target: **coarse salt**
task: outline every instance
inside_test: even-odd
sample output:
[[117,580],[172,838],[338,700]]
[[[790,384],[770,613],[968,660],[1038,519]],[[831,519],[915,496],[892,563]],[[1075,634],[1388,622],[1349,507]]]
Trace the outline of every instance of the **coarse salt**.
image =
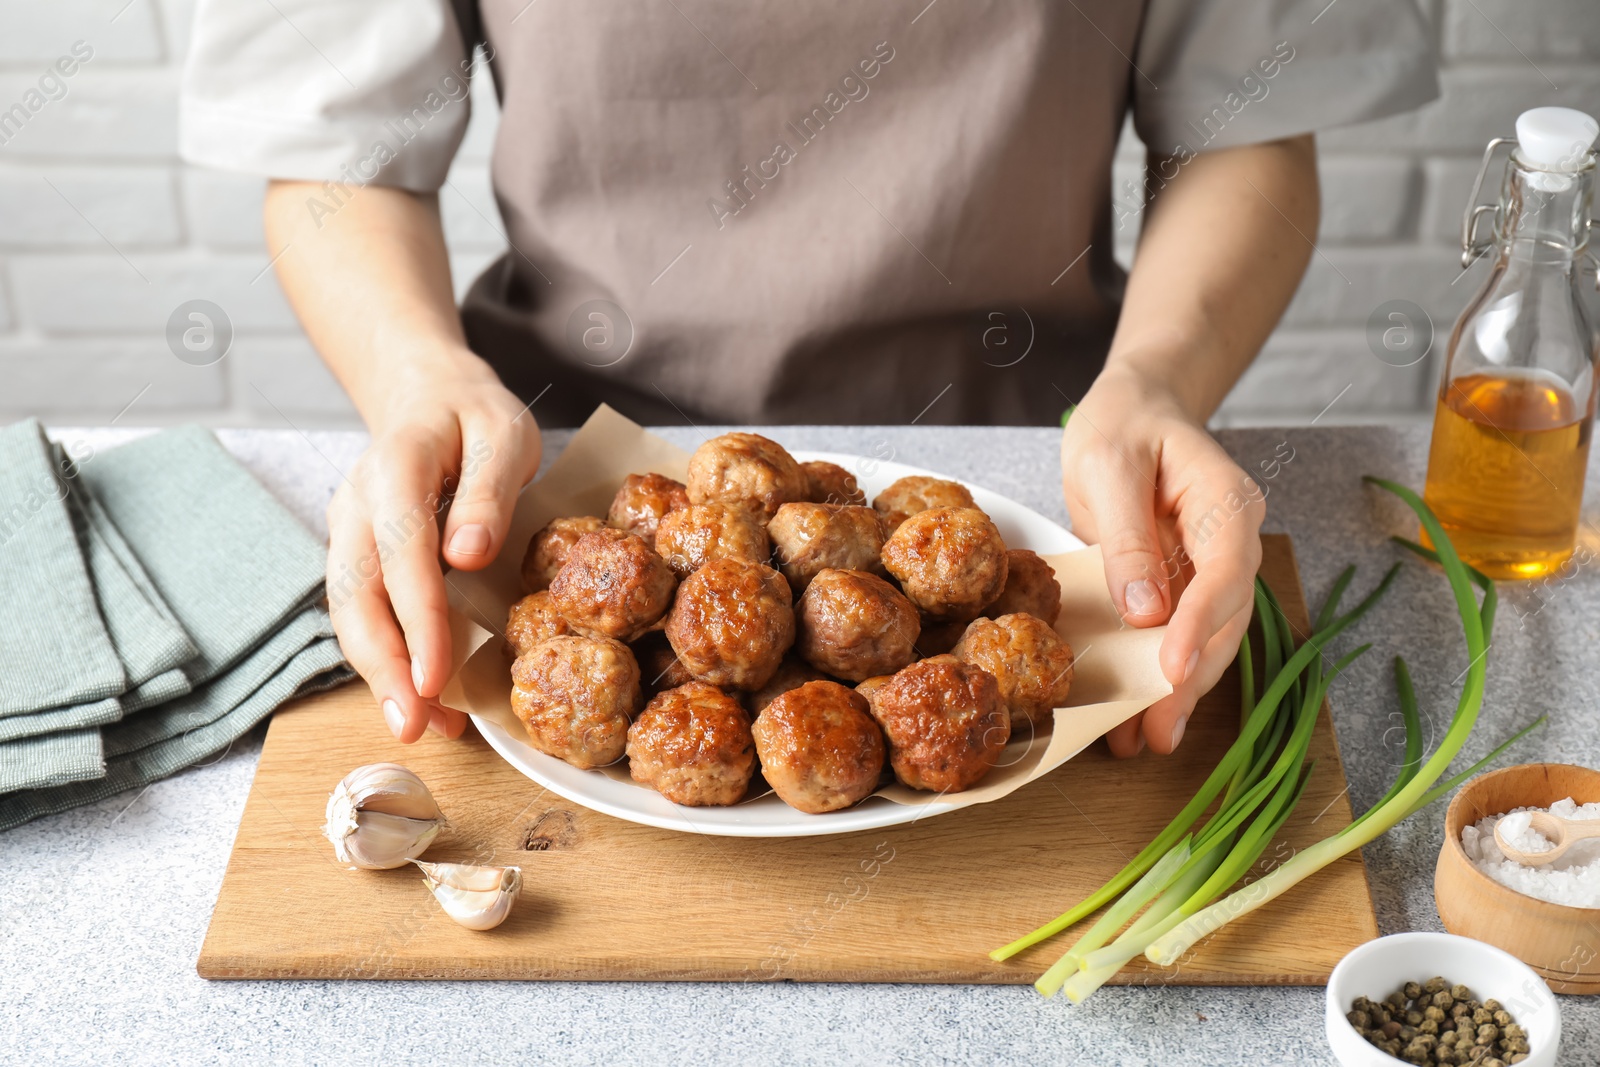
[[1495,881],[1525,895],[1563,905],[1584,908],[1600,908],[1600,840],[1583,841],[1570,848],[1562,858],[1544,867],[1529,867],[1507,858],[1495,838],[1496,826],[1504,821],[1504,834],[1512,847],[1532,853],[1549,851],[1554,845],[1530,826],[1531,813],[1545,811],[1568,820],[1600,820],[1600,802],[1579,805],[1568,797],[1545,808],[1518,808],[1498,816],[1490,816],[1462,829],[1462,847],[1475,866]]

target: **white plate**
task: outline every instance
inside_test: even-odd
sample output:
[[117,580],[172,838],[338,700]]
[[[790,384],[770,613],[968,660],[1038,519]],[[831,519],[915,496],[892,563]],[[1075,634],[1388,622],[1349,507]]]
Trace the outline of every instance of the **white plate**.
[[[478,729],[492,747],[514,767],[548,790],[593,810],[635,823],[684,832],[737,837],[796,837],[844,833],[908,823],[953,809],[953,804],[932,798],[924,805],[906,806],[874,796],[847,810],[817,815],[799,812],[771,793],[732,807],[687,808],[673,804],[654,790],[592,771],[581,770],[538,751],[488,719],[473,716]],[[979,486],[966,483],[976,504],[994,520],[1007,545],[1048,555],[1082,548],[1084,543],[1058,524],[1021,504]],[[869,457],[825,452],[794,452],[797,460],[825,460],[839,464],[854,474],[869,500],[895,480],[908,475],[944,476],[919,468]]]

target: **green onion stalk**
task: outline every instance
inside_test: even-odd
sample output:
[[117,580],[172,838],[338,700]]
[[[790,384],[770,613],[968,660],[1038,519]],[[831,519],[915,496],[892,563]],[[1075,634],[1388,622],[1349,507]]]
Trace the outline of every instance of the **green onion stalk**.
[[[1419,767],[1404,765],[1397,789],[1339,832],[1303,850],[1258,881],[1210,905],[1153,941],[1146,951],[1147,958],[1160,965],[1171,965],[1197,942],[1233,920],[1264,905],[1314,873],[1377,838],[1436,796],[1431,790],[1460,751],[1474,727],[1483,700],[1487,666],[1488,638],[1496,606],[1496,594],[1492,582],[1478,582],[1484,593],[1481,607],[1473,591],[1474,576],[1458,555],[1444,529],[1426,503],[1412,491],[1394,482],[1370,477],[1364,480],[1396,495],[1416,513],[1434,545],[1432,555],[1444,570],[1457,604],[1470,659],[1463,688],[1451,724],[1433,755]],[[1404,709],[1415,716],[1415,700],[1403,662],[1397,661],[1396,672]]]
[[[1239,736],[1197,793],[1158,836],[1102,888],[1053,921],[989,955],[1001,961],[1072,926],[1108,903],[1112,905],[1035,984],[1046,997],[1062,990],[1075,1003],[1090,995],[1139,954],[1169,966],[1198,940],[1279,895],[1304,878],[1364,844],[1459,785],[1544,721],[1543,717],[1518,732],[1467,770],[1439,784],[1438,780],[1469,736],[1482,700],[1487,642],[1497,604],[1492,581],[1461,562],[1435,517],[1414,493],[1390,482],[1367,479],[1396,494],[1417,512],[1438,550],[1395,538],[1405,548],[1444,567],[1457,601],[1472,658],[1462,697],[1449,731],[1432,757],[1424,763],[1421,718],[1405,661],[1396,656],[1394,670],[1406,735],[1404,762],[1392,786],[1376,805],[1338,833],[1302,852],[1259,881],[1219,900],[1225,890],[1250,870],[1300,801],[1314,765],[1305,762],[1314,726],[1330,684],[1370,646],[1363,645],[1322,671],[1322,647],[1371,609],[1396,577],[1397,564],[1354,609],[1339,616],[1338,606],[1354,575],[1353,566],[1339,576],[1319,611],[1310,638],[1297,647],[1285,614],[1270,588],[1258,580],[1254,596],[1262,646],[1262,693],[1257,698],[1254,659],[1248,633],[1240,646],[1241,703]],[[1470,590],[1473,583],[1485,592],[1481,607]],[[1200,817],[1215,800],[1217,808],[1202,824]],[[1107,944],[1131,918],[1133,924]]]

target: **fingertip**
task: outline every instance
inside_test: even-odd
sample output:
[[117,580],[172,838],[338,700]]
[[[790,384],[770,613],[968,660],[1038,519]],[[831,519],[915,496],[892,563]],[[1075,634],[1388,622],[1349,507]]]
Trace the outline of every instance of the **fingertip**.
[[454,709],[436,704],[429,708],[428,729],[449,740],[458,739],[466,729],[467,719],[464,714]]
[[496,556],[495,536],[490,527],[482,522],[466,522],[449,533],[443,554],[446,561],[454,568],[465,570],[478,570],[488,565]]
[[404,706],[400,699],[391,696],[382,700],[381,709],[390,731],[403,744],[411,744],[418,740],[427,729],[429,721],[428,708],[419,703],[409,707]]
[[1105,735],[1108,746],[1113,756],[1120,759],[1130,758],[1139,754],[1145,745],[1140,726],[1145,713],[1140,713],[1115,727]]

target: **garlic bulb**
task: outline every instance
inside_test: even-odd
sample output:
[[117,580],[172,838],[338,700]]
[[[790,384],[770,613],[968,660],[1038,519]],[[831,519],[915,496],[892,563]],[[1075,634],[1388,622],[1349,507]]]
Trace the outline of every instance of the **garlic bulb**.
[[339,860],[366,869],[388,869],[398,867],[424,852],[444,824],[444,816],[427,787],[414,773],[395,763],[380,763],[361,767],[349,773],[332,792],[327,804],[325,830]]
[[519,867],[501,867],[448,863],[432,863],[412,860],[423,871],[426,884],[447,914],[459,924],[473,930],[487,930],[496,927],[507,918],[521,887],[521,872]]

